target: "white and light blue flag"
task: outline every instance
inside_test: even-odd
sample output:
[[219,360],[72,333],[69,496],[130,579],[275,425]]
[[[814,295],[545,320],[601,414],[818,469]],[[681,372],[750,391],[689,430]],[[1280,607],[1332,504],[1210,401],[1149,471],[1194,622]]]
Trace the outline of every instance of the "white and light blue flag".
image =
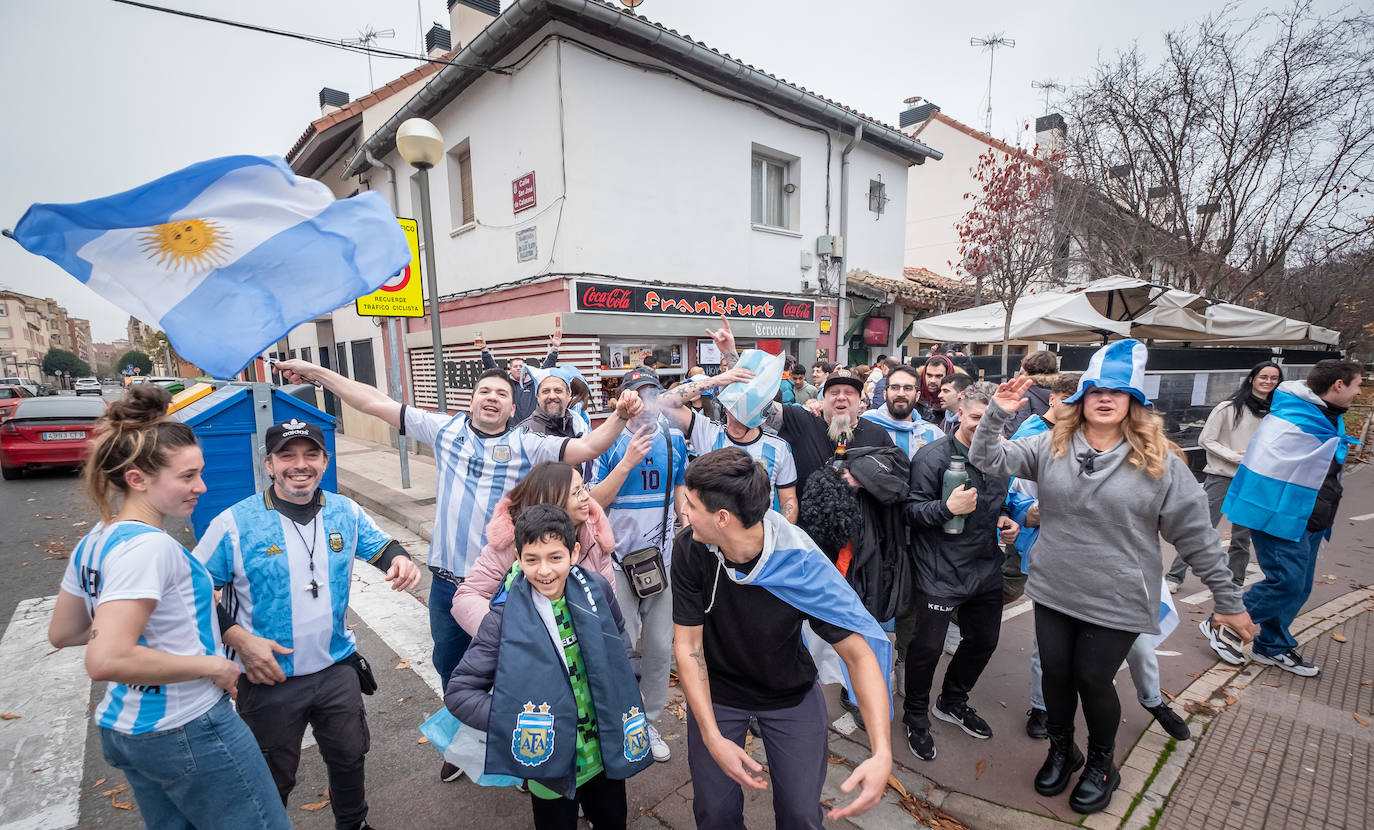
[[734,417],[749,428],[757,427],[762,423],[779,390],[785,361],[782,355],[774,355],[761,350],[751,349],[740,354],[736,367],[751,370],[756,375],[751,379],[730,384],[717,393],[717,401]]
[[46,257],[132,316],[164,330],[176,352],[214,377],[230,378],[294,327],[377,289],[409,264],[411,256],[404,233],[382,196],[370,191],[338,201],[323,183],[297,176],[280,157],[232,156],[201,162],[124,193],[76,204],[36,204],[30,207],[11,235],[28,251]]

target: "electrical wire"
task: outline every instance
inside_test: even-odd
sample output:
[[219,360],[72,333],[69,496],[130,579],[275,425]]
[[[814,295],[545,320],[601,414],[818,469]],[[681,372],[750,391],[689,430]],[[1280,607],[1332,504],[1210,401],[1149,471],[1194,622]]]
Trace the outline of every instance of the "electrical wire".
[[110,0],[115,3],[132,7],[264,34],[279,36],[346,51],[378,57],[400,59],[446,66],[455,66],[510,75],[510,67],[462,63],[399,51],[344,43],[340,40],[230,20],[213,16],[160,6],[135,0]]

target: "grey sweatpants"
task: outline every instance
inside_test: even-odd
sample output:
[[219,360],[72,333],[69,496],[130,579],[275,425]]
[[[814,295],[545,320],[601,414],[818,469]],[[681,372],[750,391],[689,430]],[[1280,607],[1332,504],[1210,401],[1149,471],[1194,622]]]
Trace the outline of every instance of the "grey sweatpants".
[[664,591],[646,599],[639,599],[622,571],[615,569],[616,600],[622,610],[626,632],[632,643],[636,643],[641,656],[641,671],[640,688],[644,701],[646,718],[652,725],[660,717],[666,704],[674,628],[672,618],[672,592],[670,584],[666,584]]

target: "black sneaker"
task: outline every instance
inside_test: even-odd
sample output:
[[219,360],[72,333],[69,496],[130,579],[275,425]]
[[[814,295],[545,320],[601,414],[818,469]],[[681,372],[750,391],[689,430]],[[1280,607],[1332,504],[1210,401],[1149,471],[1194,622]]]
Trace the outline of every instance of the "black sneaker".
[[1032,708],[1027,713],[1028,717],[1026,725],[1026,731],[1029,737],[1038,740],[1043,740],[1048,738],[1047,722],[1047,711],[1042,709]]
[[990,739],[993,733],[986,721],[971,707],[967,705],[948,709],[944,706],[942,698],[937,698],[936,703],[932,708],[931,713],[937,718],[957,725],[970,736],[980,739]]
[[1170,736],[1179,741],[1189,740],[1191,736],[1187,723],[1165,702],[1161,702],[1157,707],[1145,707],[1159,723]]
[[1199,627],[1202,633],[1207,639],[1209,645],[1222,661],[1232,665],[1243,665],[1246,661],[1245,655],[1231,644],[1222,639],[1218,633],[1218,628],[1212,626],[1212,619],[1210,616],[1199,623]]
[[866,731],[866,727],[859,706],[850,697],[846,688],[841,688],[839,701],[842,708],[851,714],[854,721],[859,728]]
[[453,782],[460,778],[463,774],[461,769],[457,766],[446,761],[442,765],[440,775],[442,782]]
[[1311,677],[1319,674],[1319,667],[1307,661],[1295,650],[1291,650],[1277,655],[1264,655],[1257,652],[1253,652],[1253,660],[1264,665],[1271,665],[1293,674],[1303,677]]
[[910,750],[917,758],[926,761],[933,761],[936,756],[936,748],[929,729],[919,729],[907,726],[907,742]]

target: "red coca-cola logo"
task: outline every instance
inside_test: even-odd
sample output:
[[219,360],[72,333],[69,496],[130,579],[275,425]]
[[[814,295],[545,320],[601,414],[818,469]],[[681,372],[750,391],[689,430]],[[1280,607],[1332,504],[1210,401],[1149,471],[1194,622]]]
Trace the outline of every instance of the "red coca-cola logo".
[[582,303],[584,307],[612,310],[629,310],[632,297],[632,289],[618,288],[607,290],[600,290],[593,286],[587,286],[582,296]]
[[809,320],[812,312],[812,304],[804,302],[788,302],[783,305],[782,312],[783,319],[790,319]]

